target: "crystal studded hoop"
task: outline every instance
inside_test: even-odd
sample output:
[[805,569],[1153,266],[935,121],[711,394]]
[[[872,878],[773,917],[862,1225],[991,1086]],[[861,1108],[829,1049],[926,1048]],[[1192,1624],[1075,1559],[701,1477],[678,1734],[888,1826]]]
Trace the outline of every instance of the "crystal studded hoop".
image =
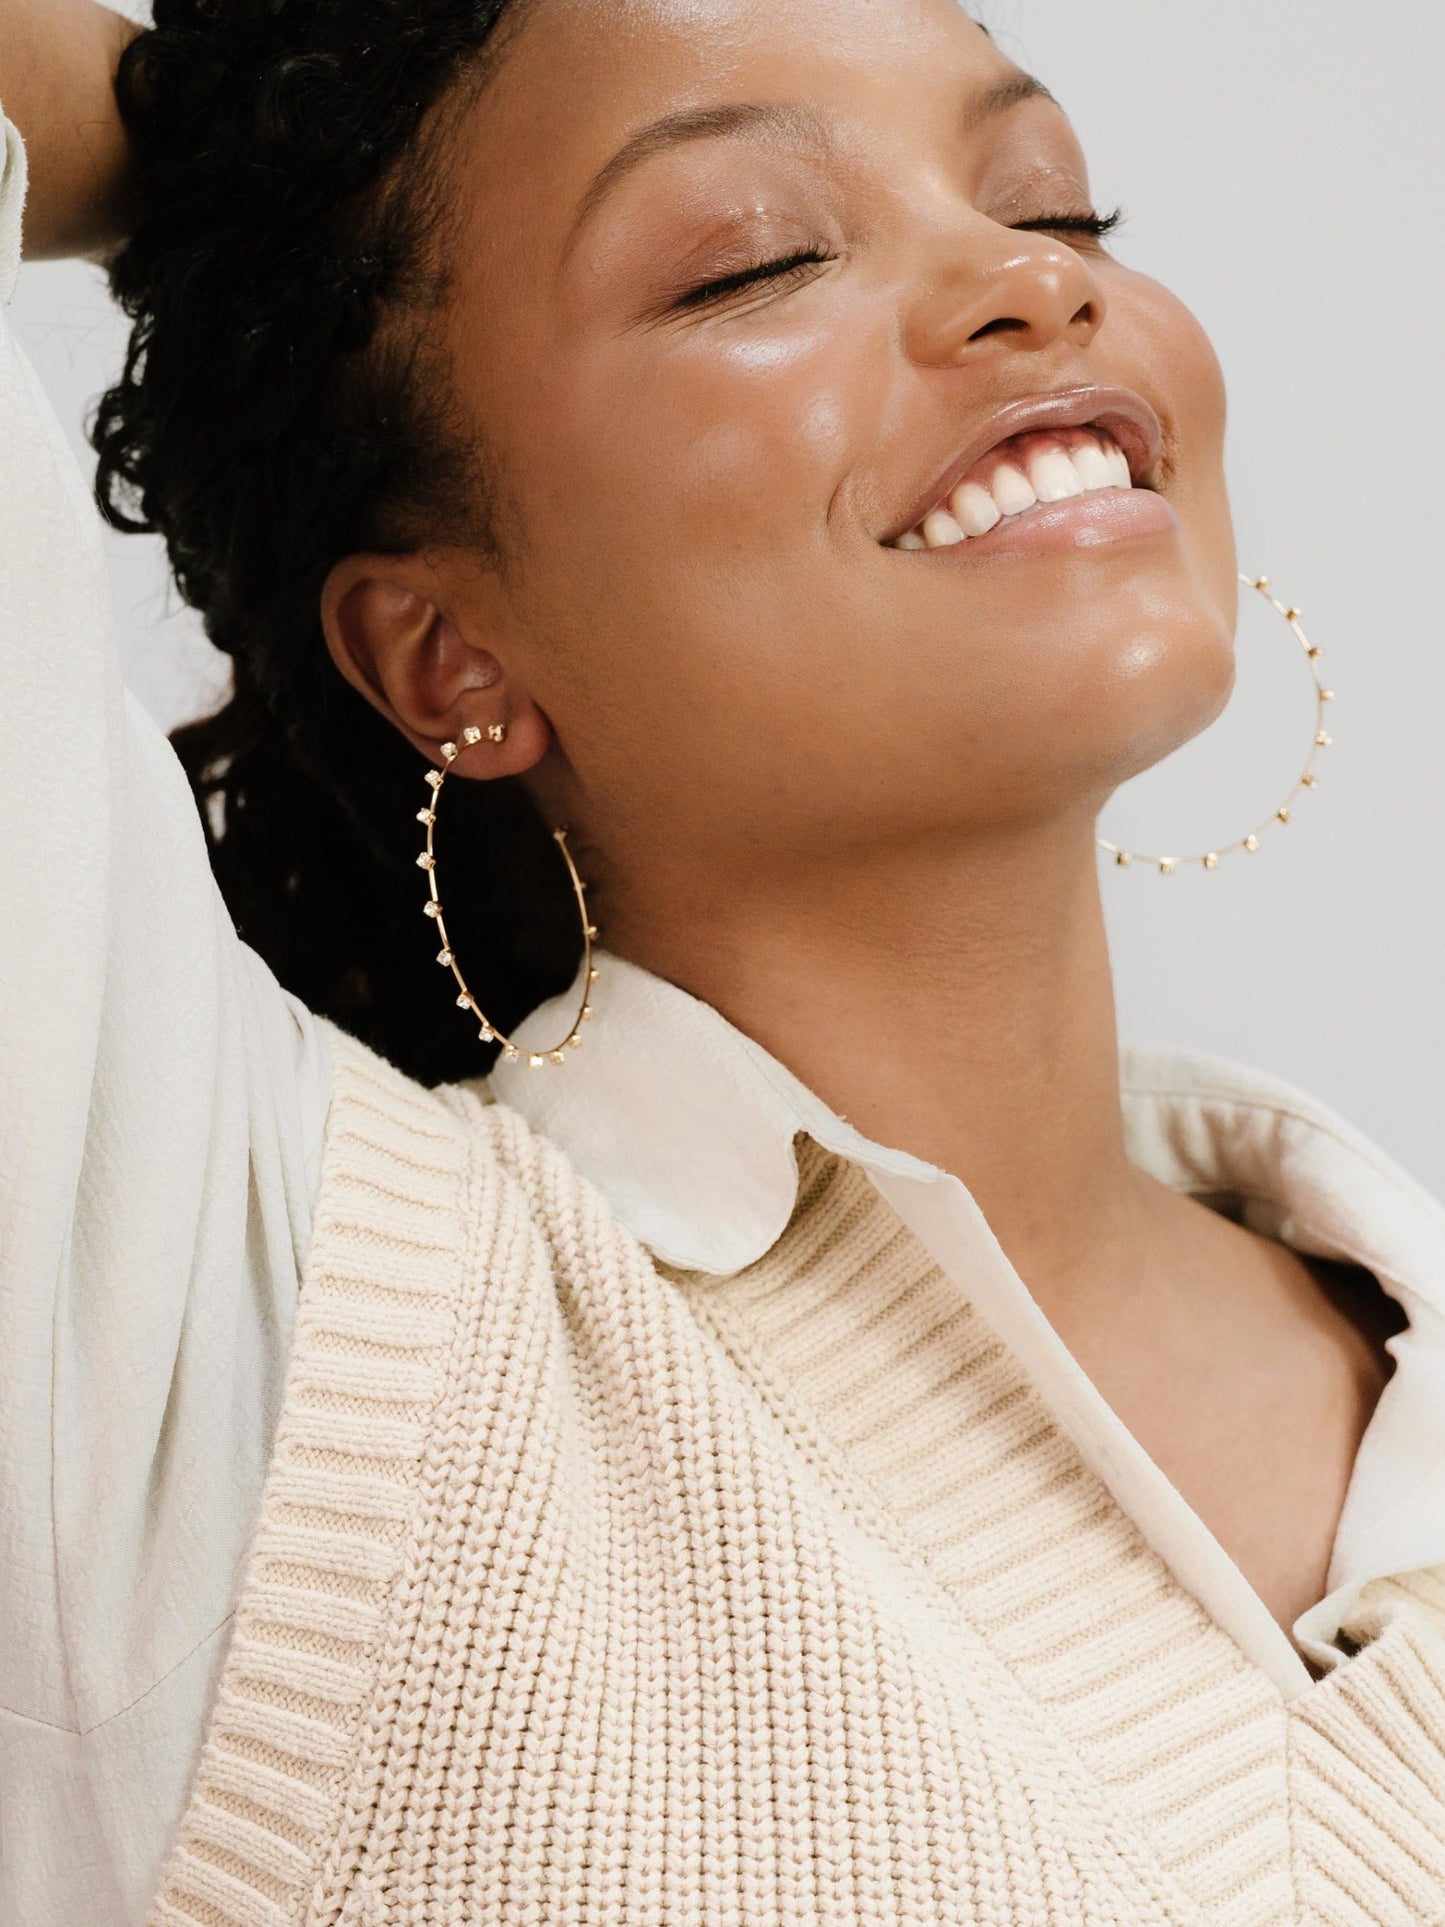
[[1249,855],[1258,851],[1263,834],[1277,825],[1289,825],[1294,819],[1294,805],[1301,792],[1318,787],[1317,763],[1321,751],[1334,745],[1326,724],[1326,707],[1335,701],[1335,691],[1325,686],[1321,668],[1321,650],[1310,643],[1301,626],[1302,611],[1279,600],[1272,592],[1269,578],[1240,575],[1239,582],[1257,591],[1289,625],[1303,651],[1314,686],[1316,701],[1315,733],[1306,764],[1284,802],[1273,815],[1237,841],[1199,855],[1183,857],[1145,855],[1097,837],[1098,848],[1113,856],[1117,866],[1124,869],[1138,863],[1156,866],[1161,875],[1169,876],[1192,864],[1208,871],[1217,870],[1223,857],[1240,850]]
[[[432,794],[426,807],[417,812],[417,819],[426,829],[426,845],[416,864],[427,873],[429,896],[423,913],[434,922],[441,947],[437,959],[439,965],[449,968],[457,986],[456,1006],[477,1020],[482,1043],[499,1043],[504,1061],[513,1062],[524,1059],[532,1069],[565,1062],[567,1051],[581,1046],[581,1023],[594,1017],[590,993],[600,974],[592,963],[592,944],[599,933],[589,920],[585,889],[568,846],[566,829],[557,828],[552,833],[564,860],[580,914],[584,945],[584,989],[578,1016],[569,1034],[554,1048],[538,1052],[525,1050],[485,1016],[464,979],[448,937],[443,907],[437,888],[434,837],[438,800],[450,768],[460,753],[458,743],[449,741],[440,745],[445,768],[428,770],[425,780]],[[468,747],[482,740],[482,729],[469,726],[462,735]],[[494,741],[503,740],[497,734],[497,725],[489,733]]]

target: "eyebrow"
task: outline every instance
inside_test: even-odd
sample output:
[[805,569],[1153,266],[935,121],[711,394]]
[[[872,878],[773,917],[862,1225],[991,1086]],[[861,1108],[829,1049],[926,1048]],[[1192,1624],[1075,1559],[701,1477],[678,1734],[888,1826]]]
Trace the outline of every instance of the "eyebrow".
[[1044,98],[1059,107],[1058,99],[1045,84],[1034,75],[1021,70],[1008,75],[985,90],[970,102],[964,116],[965,131],[971,132],[988,121],[1006,112],[1016,105],[1033,98]]
[[609,193],[642,162],[672,147],[705,139],[730,137],[743,134],[775,135],[819,149],[828,146],[827,128],[812,111],[797,104],[744,102],[680,110],[657,119],[629,138],[595,175],[580,200],[572,225],[573,238]]
[[[629,138],[596,173],[577,204],[567,248],[606,197],[638,166],[657,154],[690,142],[748,134],[779,136],[821,151],[831,143],[827,125],[810,109],[795,103],[742,102],[679,110],[651,122]],[[1043,97],[1058,104],[1050,90],[1034,76],[1020,70],[989,87],[969,101],[962,122],[969,133],[1027,99]]]

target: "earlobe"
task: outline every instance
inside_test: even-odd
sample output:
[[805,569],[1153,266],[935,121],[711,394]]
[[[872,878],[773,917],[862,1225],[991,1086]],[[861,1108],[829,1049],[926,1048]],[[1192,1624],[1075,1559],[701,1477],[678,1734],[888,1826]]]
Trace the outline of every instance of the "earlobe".
[[468,753],[459,775],[519,775],[544,757],[553,739],[545,717],[484,640],[476,614],[454,599],[436,562],[417,556],[373,554],[349,556],[333,568],[321,592],[320,615],[328,649],[340,673],[431,761],[438,762],[443,741],[468,745]]

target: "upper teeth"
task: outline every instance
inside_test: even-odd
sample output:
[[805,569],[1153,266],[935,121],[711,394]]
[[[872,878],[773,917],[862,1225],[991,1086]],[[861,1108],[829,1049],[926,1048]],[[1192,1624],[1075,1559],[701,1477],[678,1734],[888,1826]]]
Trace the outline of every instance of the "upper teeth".
[[920,524],[897,539],[893,546],[904,549],[930,549],[951,546],[986,534],[1003,521],[1028,512],[1038,505],[1098,491],[1133,486],[1129,462],[1122,449],[1104,429],[1026,434],[992,451]]

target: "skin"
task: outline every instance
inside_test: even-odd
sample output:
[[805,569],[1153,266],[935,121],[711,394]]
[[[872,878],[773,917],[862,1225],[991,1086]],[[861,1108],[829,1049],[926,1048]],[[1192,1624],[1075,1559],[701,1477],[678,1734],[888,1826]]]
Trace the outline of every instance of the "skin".
[[102,256],[122,238],[129,202],[129,174],[124,136],[111,94],[111,78],[124,48],[138,31],[133,24],[87,0],[46,0],[42,7],[25,0],[0,0],[0,102],[25,139],[32,183],[25,214],[23,243],[26,257]]
[[[1237,575],[1223,472],[1224,386],[1206,337],[1179,301],[1088,238],[1020,227],[1090,209],[1085,161],[1062,109],[1038,97],[980,119],[977,103],[1018,72],[951,0],[538,0],[521,14],[490,80],[447,102],[438,142],[461,208],[437,335],[459,421],[488,453],[497,542],[345,558],[326,584],[322,619],[336,665],[427,755],[468,726],[507,722],[507,741],[463,751],[459,775],[521,777],[581,852],[608,946],[709,1001],[866,1132],[961,1175],[1063,1341],[1286,1627],[1324,1591],[1330,1549],[1358,1445],[1391,1367],[1382,1340],[1400,1319],[1366,1276],[1313,1265],[1142,1176],[1124,1152],[1113,997],[1093,844],[1095,815],[1113,789],[1212,721],[1232,687]],[[1169,531],[1057,553],[908,554],[886,546],[941,466],[1002,402],[1097,382],[1141,393],[1165,428],[1154,484],[1178,518]],[[636,131],[662,115],[743,101],[788,109],[792,128],[752,128],[654,151],[576,221],[590,182]],[[815,245],[833,257],[701,305],[686,296],[700,284]]]

